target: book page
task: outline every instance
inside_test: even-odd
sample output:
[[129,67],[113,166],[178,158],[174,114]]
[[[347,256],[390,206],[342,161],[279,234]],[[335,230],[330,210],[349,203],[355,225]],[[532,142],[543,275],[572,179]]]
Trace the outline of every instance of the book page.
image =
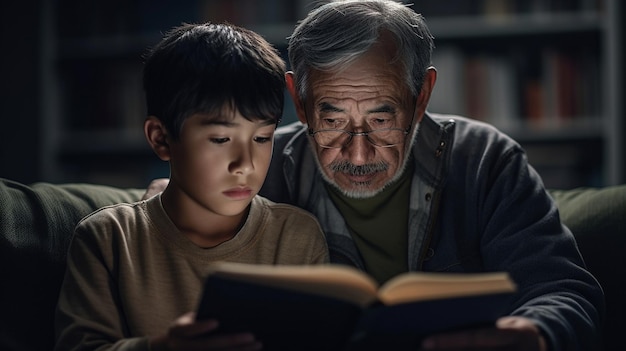
[[476,296],[474,295],[514,292],[517,288],[506,272],[489,273],[474,273],[470,274],[458,273],[439,273],[409,272],[395,277],[385,283],[381,288],[379,292],[379,299],[384,303],[389,305],[414,301],[440,299],[464,296]]
[[340,265],[315,265],[309,266],[269,265],[256,265],[226,262],[221,262],[213,265],[209,274],[212,274],[237,280],[256,283],[262,285],[277,287],[330,297],[350,302],[362,307],[367,306],[377,299],[377,283],[364,273],[352,267]]

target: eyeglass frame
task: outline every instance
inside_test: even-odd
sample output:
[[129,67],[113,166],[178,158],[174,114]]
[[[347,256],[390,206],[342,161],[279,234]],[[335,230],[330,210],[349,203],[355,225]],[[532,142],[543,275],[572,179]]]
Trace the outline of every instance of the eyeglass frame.
[[[323,148],[330,149],[340,149],[345,147],[349,145],[352,140],[354,136],[365,136],[368,142],[372,145],[376,147],[387,148],[402,144],[400,143],[382,146],[374,144],[368,136],[369,134],[377,131],[394,130],[399,130],[403,132],[404,136],[403,143],[406,142],[406,138],[411,132],[411,131],[415,117],[415,110],[411,119],[411,122],[408,127],[404,129],[400,128],[386,128],[376,129],[368,131],[360,132],[349,131],[344,129],[325,129],[313,130],[312,128],[308,128],[307,133],[310,137],[311,136],[317,145]],[[314,136],[317,133],[327,131],[339,132],[343,133],[348,134],[348,138],[345,143],[338,147],[334,147],[330,146],[322,145],[318,143]],[[308,125],[308,115],[306,112],[306,107],[303,103],[304,112]]]
[[[404,143],[406,140],[406,136],[411,133],[412,122],[406,129],[398,128],[384,128],[361,132],[357,132],[340,129],[326,129],[314,130],[310,127],[307,132],[309,136],[313,137],[317,145],[323,148],[330,149],[340,149],[345,147],[349,145],[352,140],[354,136],[365,136],[368,142],[374,146],[378,147],[387,148],[402,144],[398,143],[387,145],[379,145],[375,144],[369,136],[369,134],[381,131],[388,131],[395,130],[402,131],[404,135]],[[348,139],[344,143],[337,147],[325,145],[321,145],[315,138],[315,134],[322,132],[330,132],[328,131],[343,133],[348,135]]]

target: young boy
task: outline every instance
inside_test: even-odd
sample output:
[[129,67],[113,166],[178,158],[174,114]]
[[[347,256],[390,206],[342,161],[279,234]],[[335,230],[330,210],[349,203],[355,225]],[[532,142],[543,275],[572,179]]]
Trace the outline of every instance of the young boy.
[[144,69],[144,85],[149,116],[144,123],[145,135],[154,152],[170,164],[170,183],[162,193],[144,201],[105,207],[85,217],[77,226],[69,249],[67,269],[58,304],[56,318],[57,349],[173,350],[254,349],[262,346],[246,333],[227,335],[209,332],[219,329],[219,320],[195,321],[193,313],[198,304],[207,263],[220,260],[265,264],[314,264],[328,262],[327,247],[321,228],[313,216],[295,207],[273,203],[256,195],[264,181],[272,153],[274,131],[282,113],[284,98],[284,63],[273,47],[256,33],[228,24],[186,24],[171,30],[147,57]]

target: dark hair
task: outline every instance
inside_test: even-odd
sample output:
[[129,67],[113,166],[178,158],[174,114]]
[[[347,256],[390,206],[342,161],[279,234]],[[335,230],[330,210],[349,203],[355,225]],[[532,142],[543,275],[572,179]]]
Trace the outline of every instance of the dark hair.
[[308,87],[308,77],[310,70],[333,71],[341,69],[366,52],[379,38],[385,32],[392,33],[397,47],[396,58],[406,71],[406,84],[416,97],[421,89],[426,71],[431,63],[431,56],[434,45],[432,36],[422,16],[400,2],[389,0],[343,0],[324,4],[313,10],[297,26],[289,39],[289,58],[294,74],[299,95],[302,99],[306,98]]
[[160,119],[171,134],[173,138],[177,139],[185,119],[196,113],[220,113],[225,106],[237,109],[247,120],[274,120],[278,124],[283,113],[285,82],[285,63],[274,47],[258,34],[252,31],[226,23],[218,24],[207,23],[205,24],[183,24],[170,30],[159,43],[146,54],[143,76],[143,84],[146,95],[147,113]]

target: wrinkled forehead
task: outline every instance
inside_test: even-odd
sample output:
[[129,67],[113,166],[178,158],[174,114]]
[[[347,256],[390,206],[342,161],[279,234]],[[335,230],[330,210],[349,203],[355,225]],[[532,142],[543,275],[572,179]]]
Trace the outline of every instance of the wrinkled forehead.
[[395,59],[395,54],[389,50],[388,45],[382,44],[374,44],[367,52],[348,63],[334,69],[311,69],[309,73],[308,90],[308,96],[312,97],[315,102],[325,98],[340,99],[368,100],[383,99],[402,100],[411,95],[410,88],[406,83],[404,66],[401,62]]
[[317,72],[311,76],[308,97],[306,103],[315,108],[325,107],[329,105],[343,108],[364,109],[380,108],[386,105],[400,107],[410,105],[414,99],[410,90],[401,79],[397,79],[395,75],[376,72],[360,74],[349,70],[339,72]]

